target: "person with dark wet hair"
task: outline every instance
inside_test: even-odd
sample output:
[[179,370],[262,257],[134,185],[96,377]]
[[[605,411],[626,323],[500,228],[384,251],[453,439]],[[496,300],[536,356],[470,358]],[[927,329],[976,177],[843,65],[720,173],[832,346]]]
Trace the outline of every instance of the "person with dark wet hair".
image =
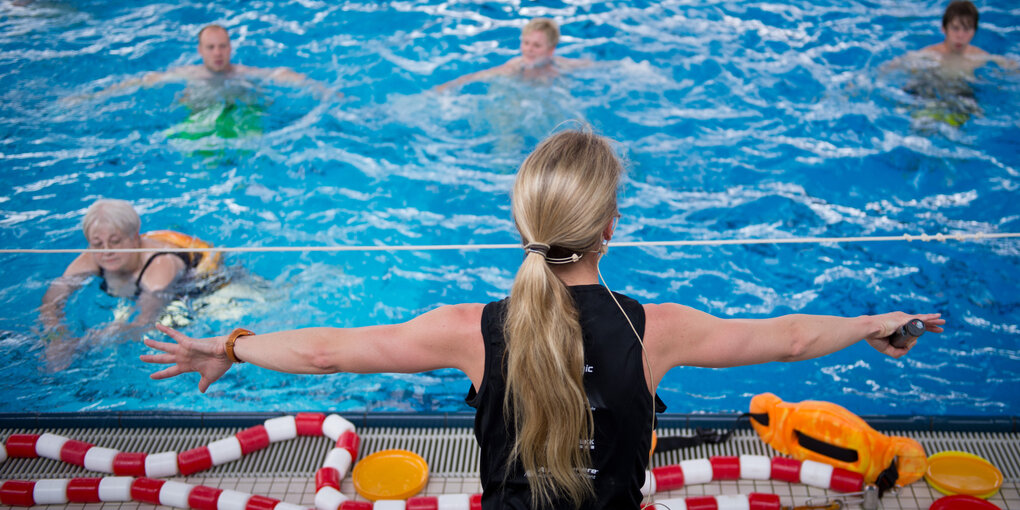
[[943,124],[959,128],[973,116],[984,114],[972,86],[975,80],[974,71],[992,61],[1003,69],[1017,70],[1017,63],[1007,58],[989,53],[971,44],[978,28],[979,12],[975,5],[967,0],[957,0],[948,5],[942,17],[941,30],[944,36],[943,41],[909,53],[884,65],[885,70],[902,69],[909,73],[908,81],[903,90],[916,98],[911,108],[916,127],[924,129]]
[[941,28],[944,38],[942,42],[923,48],[920,53],[936,57],[940,66],[949,72],[964,73],[971,73],[977,68],[988,62],[993,62],[1002,67],[1015,69],[1018,65],[1013,61],[1001,56],[991,54],[971,44],[978,28],[979,16],[978,10],[974,4],[968,0],[957,0],[949,4],[943,15]]

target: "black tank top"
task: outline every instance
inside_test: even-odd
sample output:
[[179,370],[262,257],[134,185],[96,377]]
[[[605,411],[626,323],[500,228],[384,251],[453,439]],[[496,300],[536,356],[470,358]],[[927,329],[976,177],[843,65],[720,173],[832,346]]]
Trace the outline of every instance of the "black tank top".
[[[645,382],[641,347],[630,327],[606,289],[599,285],[569,287],[579,311],[584,345],[585,368],[584,383],[593,412],[595,431],[591,470],[596,496],[581,509],[638,509],[643,498],[640,492],[648,465],[652,422],[651,398]],[[530,490],[521,466],[515,463],[506,477],[507,460],[514,441],[513,424],[504,419],[505,372],[503,327],[507,304],[505,300],[487,304],[483,310],[481,324],[485,347],[485,370],[479,391],[470,390],[465,402],[477,409],[474,430],[481,449],[480,475],[483,490],[482,505],[483,510],[510,509],[531,510]],[[638,302],[620,294],[615,294],[639,334],[643,337],[645,324],[644,310]],[[665,411],[665,405],[656,397],[657,412]],[[558,502],[552,508],[573,508],[568,503]]]

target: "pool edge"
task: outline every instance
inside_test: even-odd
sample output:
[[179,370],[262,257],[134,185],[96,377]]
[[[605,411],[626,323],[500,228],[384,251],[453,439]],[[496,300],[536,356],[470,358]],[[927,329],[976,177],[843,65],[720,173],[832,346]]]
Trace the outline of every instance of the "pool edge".
[[[294,413],[280,412],[202,412],[180,411],[88,411],[84,412],[24,413],[0,413],[0,428],[122,428],[171,427],[195,428],[202,427],[244,427],[259,424],[269,418]],[[861,415],[862,419],[877,430],[901,430],[912,431],[1018,433],[1020,418],[1015,416],[917,415]],[[356,413],[340,412],[339,414],[359,427],[436,428],[473,427],[474,413],[468,412],[444,413],[384,413],[366,412]],[[693,414],[666,413],[658,416],[659,427],[695,429],[699,428],[730,428],[734,426],[741,429],[751,428],[747,419],[740,419],[741,414],[713,413]]]

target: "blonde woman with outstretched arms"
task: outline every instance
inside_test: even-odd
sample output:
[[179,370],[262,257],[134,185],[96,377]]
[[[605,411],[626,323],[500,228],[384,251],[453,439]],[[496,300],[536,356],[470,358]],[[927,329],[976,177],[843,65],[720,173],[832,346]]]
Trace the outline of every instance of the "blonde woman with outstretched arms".
[[616,195],[623,168],[607,139],[584,131],[565,131],[547,138],[522,164],[514,186],[511,209],[526,252],[508,299],[492,303],[442,306],[401,324],[346,328],[314,328],[250,335],[195,339],[161,326],[177,343],[146,340],[146,344],[164,353],[141,356],[143,361],[172,365],[152,375],[157,380],[189,372],[200,372],[199,390],[203,392],[230,368],[234,359],[288,373],[381,372],[413,373],[446,368],[460,369],[472,383],[467,401],[476,408],[475,433],[481,448],[482,505],[486,510],[543,508],[638,509],[650,450],[654,391],[667,370],[677,366],[723,367],[815,358],[840,350],[863,339],[884,354],[900,358],[914,345],[895,348],[885,339],[911,318],[923,319],[929,331],[942,332],[939,314],[911,315],[899,312],[852,318],[796,314],[761,320],[723,319],[677,304],[644,305],[599,285],[599,264],[618,218]]

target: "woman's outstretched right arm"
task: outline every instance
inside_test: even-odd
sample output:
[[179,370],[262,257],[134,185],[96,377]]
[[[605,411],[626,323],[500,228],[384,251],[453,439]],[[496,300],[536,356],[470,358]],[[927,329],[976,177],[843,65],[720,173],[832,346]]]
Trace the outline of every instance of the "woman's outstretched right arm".
[[[484,349],[481,332],[482,304],[464,304],[440,307],[401,324],[348,328],[310,328],[241,337],[234,343],[234,355],[242,361],[280,372],[314,374],[342,372],[365,373],[393,372],[412,373],[453,367],[464,372],[474,384],[480,383],[484,362]],[[230,368],[231,362],[226,356],[225,347],[226,336],[198,339],[193,339],[169,328],[157,326],[159,330],[172,337],[177,343],[162,342],[146,339],[145,344],[164,353],[140,356],[144,362],[172,365],[151,375],[152,379],[163,379],[189,372],[200,372],[199,390],[203,392]]]

